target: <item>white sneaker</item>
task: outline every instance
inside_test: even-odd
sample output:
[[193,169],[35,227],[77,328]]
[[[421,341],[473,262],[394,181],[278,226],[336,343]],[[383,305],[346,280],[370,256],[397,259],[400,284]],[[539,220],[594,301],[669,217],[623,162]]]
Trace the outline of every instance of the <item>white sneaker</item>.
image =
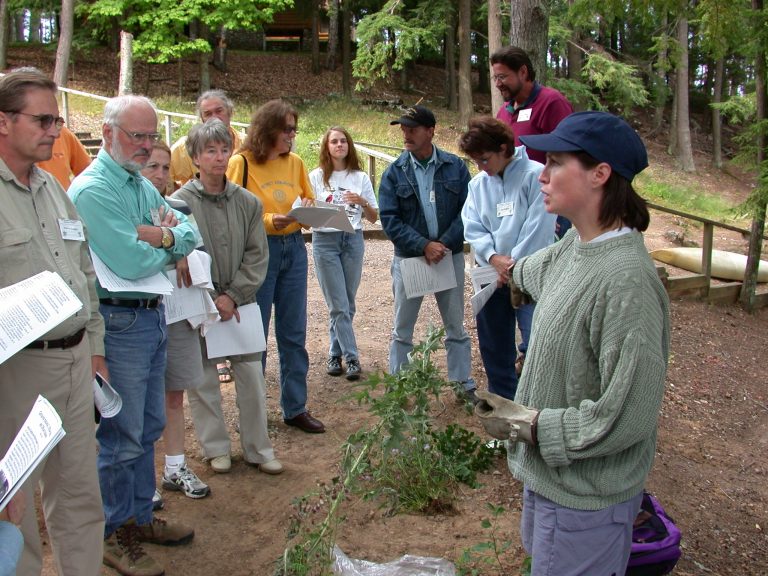
[[258,469],[266,474],[275,475],[282,473],[284,471],[284,467],[278,459],[273,459],[273,460],[263,463],[258,464]]
[[231,467],[231,459],[229,453],[224,455],[218,456],[210,459],[210,464],[213,471],[217,473],[226,473],[230,471]]
[[160,489],[156,489],[153,496],[152,501],[153,507],[153,511],[157,511],[163,509],[164,503],[162,496],[159,490]]
[[187,496],[194,499],[203,498],[211,493],[208,485],[203,482],[185,464],[180,467],[178,471],[168,476],[164,471],[162,486],[167,490],[181,491]]

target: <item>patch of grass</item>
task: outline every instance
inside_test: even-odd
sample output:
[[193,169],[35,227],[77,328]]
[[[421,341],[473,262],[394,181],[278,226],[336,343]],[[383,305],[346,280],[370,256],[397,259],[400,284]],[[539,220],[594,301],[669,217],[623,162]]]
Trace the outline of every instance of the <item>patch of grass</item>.
[[636,186],[638,193],[650,202],[718,221],[735,222],[739,220],[734,210],[735,206],[719,196],[700,192],[684,187],[678,186],[641,174],[636,181]]

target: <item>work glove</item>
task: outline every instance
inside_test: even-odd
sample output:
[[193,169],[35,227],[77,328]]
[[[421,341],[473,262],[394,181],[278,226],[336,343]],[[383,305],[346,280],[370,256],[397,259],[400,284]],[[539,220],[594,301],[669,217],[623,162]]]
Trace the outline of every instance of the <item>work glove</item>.
[[512,443],[522,441],[532,446],[536,446],[536,426],[539,414],[538,410],[528,408],[520,404],[487,391],[477,390],[475,394],[479,401],[475,406],[475,412],[486,431],[495,438],[502,440],[508,440]]
[[533,300],[530,295],[522,291],[515,283],[510,275],[509,283],[510,291],[510,298],[513,309],[517,309],[525,305],[533,303]]

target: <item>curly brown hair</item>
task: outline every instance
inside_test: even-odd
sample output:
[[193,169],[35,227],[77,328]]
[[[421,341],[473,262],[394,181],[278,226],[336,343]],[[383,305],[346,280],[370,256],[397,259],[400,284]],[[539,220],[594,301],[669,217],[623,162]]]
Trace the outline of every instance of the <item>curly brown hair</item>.
[[507,158],[511,157],[515,152],[514,134],[510,126],[490,116],[481,116],[469,120],[467,131],[462,134],[458,143],[462,152],[471,156],[476,156],[489,152],[500,152],[505,144],[505,154]]
[[292,115],[296,124],[298,120],[298,113],[292,105],[282,99],[274,99],[257,108],[253,114],[246,136],[239,151],[250,151],[258,164],[266,162],[270,153],[275,146],[280,133],[286,128],[286,115]]

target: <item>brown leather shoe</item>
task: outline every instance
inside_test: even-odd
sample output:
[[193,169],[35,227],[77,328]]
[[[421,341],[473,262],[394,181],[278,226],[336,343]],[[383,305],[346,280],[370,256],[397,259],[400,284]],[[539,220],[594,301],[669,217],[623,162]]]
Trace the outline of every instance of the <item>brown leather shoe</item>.
[[155,517],[150,524],[136,525],[137,536],[139,541],[168,546],[182,545],[191,541],[194,537],[194,531],[192,528],[179,523],[170,524],[159,518]]
[[298,428],[306,433],[324,433],[325,431],[324,423],[313,417],[308,411],[289,419],[284,419],[285,424]]
[[162,576],[166,573],[161,565],[144,551],[138,537],[138,528],[132,520],[120,527],[104,541],[103,560],[104,564],[113,568],[122,576]]

